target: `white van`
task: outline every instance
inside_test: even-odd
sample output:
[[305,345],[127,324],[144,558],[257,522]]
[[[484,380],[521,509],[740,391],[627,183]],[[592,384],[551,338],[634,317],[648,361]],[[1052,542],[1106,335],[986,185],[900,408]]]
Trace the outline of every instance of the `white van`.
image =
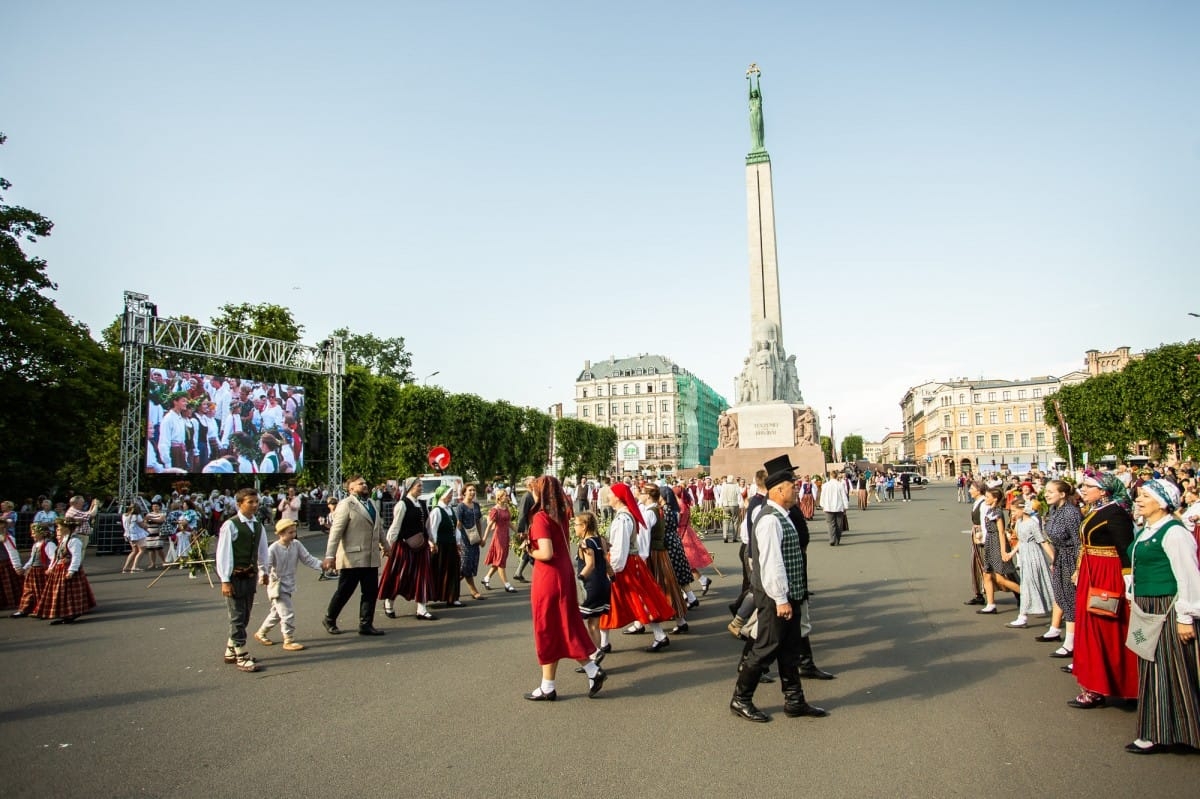
[[452,491],[452,504],[456,504],[462,497],[464,485],[464,481],[461,476],[451,475],[444,475],[426,474],[420,476],[421,484],[421,492],[419,499],[428,506],[432,505],[434,494],[438,487],[445,485],[450,486]]

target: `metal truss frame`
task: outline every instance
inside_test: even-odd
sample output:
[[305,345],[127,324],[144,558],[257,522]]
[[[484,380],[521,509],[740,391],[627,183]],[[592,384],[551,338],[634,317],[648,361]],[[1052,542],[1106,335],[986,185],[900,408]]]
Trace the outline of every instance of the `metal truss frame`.
[[325,375],[327,379],[328,451],[328,489],[333,494],[340,493],[343,431],[343,403],[342,382],[347,369],[341,338],[332,337],[320,348],[205,326],[172,318],[159,318],[156,307],[145,294],[128,291],[124,294],[125,307],[121,329],[121,343],[123,355],[123,381],[127,402],[122,421],[118,496],[123,505],[137,497],[141,470],[142,447],[145,439],[145,354],[147,350],[216,359],[231,362]]

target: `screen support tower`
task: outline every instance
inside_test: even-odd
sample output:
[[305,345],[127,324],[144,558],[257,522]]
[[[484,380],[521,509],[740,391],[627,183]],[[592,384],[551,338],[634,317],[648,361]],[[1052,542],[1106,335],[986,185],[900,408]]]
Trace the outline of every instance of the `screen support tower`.
[[339,495],[341,488],[342,432],[343,408],[342,382],[347,368],[341,338],[331,337],[320,348],[221,329],[158,316],[157,308],[144,293],[125,291],[120,342],[123,355],[123,382],[127,402],[122,421],[118,496],[122,506],[135,499],[138,492],[145,435],[145,354],[148,349],[157,352],[205,357],[235,363],[269,367],[327,376],[328,491]]

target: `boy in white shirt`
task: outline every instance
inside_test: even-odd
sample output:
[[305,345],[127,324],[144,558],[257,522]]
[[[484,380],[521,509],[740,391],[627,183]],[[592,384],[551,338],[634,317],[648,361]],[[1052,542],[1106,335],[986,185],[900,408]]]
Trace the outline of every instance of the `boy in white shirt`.
[[284,637],[283,649],[287,651],[301,651],[306,647],[295,639],[294,610],[292,598],[296,585],[296,572],[298,564],[302,563],[318,572],[322,572],[322,563],[308,552],[302,543],[296,541],[297,523],[295,519],[283,519],[276,524],[277,541],[268,548],[267,569],[269,577],[268,594],[272,604],[271,610],[254,637],[262,645],[271,646],[274,642],[267,636],[277,623],[281,625]]

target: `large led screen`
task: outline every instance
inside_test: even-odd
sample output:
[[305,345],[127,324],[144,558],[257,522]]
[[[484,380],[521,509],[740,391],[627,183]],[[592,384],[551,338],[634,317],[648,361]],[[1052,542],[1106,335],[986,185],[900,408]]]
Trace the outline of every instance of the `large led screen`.
[[270,382],[155,368],[149,370],[146,427],[146,474],[277,474],[298,472],[304,465],[304,413],[306,396],[303,387]]

